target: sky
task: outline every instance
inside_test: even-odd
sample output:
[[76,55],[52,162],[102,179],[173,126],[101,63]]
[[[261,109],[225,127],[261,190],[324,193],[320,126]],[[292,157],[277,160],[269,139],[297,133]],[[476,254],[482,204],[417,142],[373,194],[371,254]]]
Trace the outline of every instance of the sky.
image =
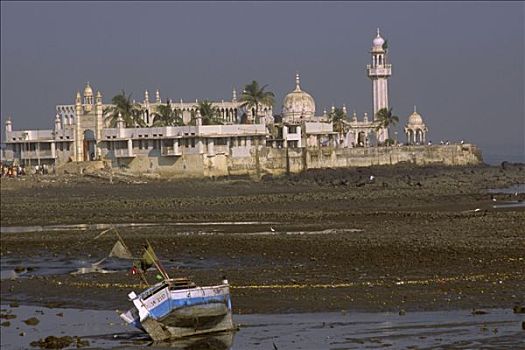
[[254,79],[276,94],[274,114],[280,113],[283,97],[295,87],[295,73],[300,72],[302,88],[315,98],[318,116],[324,109],[345,104],[349,112],[356,111],[360,120],[365,112],[372,115],[372,84],[366,74],[366,64],[370,63],[370,48],[378,26],[388,42],[393,74],[389,81],[389,103],[400,120],[396,127],[400,140],[404,140],[403,127],[416,105],[429,129],[428,139],[435,143],[443,140],[472,142],[480,147],[486,161],[525,161],[525,20],[525,2],[166,2],[9,2],[1,1],[1,85],[0,114],[2,127],[8,115],[12,117],[13,129],[52,129],[56,104],[74,104],[75,95],[89,81],[94,90],[100,90],[106,103],[123,89],[141,102],[147,88],[152,99],[157,88],[164,99],[192,101],[196,99],[229,100],[235,87],[238,92]]

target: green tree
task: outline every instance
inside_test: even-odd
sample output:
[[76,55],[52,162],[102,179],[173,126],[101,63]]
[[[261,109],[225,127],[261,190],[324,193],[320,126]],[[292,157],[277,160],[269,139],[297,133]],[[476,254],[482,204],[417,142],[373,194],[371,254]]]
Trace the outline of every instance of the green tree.
[[343,109],[341,108],[335,107],[328,115],[328,120],[333,123],[334,127],[334,131],[338,132],[339,134],[344,133],[344,122],[347,118],[347,116]]
[[240,98],[241,106],[250,109],[255,107],[255,123],[259,124],[259,116],[258,114],[260,105],[272,106],[274,102],[274,93],[269,91],[265,91],[267,85],[260,87],[258,83],[254,80],[251,84],[246,85]]
[[153,113],[153,117],[154,117],[152,125],[156,127],[171,126],[180,126],[184,125],[180,110],[175,108],[174,110],[170,104],[169,99],[166,105],[159,105],[157,111],[158,112]]
[[399,122],[399,118],[393,114],[392,109],[392,108],[386,109],[388,108],[381,108],[376,114],[376,120],[378,123],[376,127],[376,132],[379,131],[384,128],[385,129],[389,130],[391,126],[395,126],[396,123]]
[[126,127],[134,127],[138,126],[143,127],[147,125],[142,118],[142,111],[140,105],[132,102],[131,98],[131,94],[127,97],[123,89],[120,94],[117,95],[112,98],[112,106],[106,108],[103,112],[105,116],[105,121],[111,127],[116,127],[119,118],[119,114],[121,115],[123,120]]
[[[202,120],[202,125],[222,125],[223,123],[219,116],[219,111],[217,107],[213,105],[210,101],[206,100],[198,102],[197,109],[199,110]],[[195,116],[193,116],[192,124],[195,124]]]

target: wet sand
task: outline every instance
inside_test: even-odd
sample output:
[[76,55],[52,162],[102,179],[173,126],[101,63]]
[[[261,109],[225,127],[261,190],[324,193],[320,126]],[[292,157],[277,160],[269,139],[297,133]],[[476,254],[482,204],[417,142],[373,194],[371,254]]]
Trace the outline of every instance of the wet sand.
[[[472,167],[464,168],[403,166],[321,171],[255,182],[245,179],[223,179],[203,181],[162,181],[142,179],[113,182],[91,177],[43,177],[23,180],[1,179],[1,226],[59,225],[66,224],[159,223],[163,225],[121,228],[120,233],[136,253],[147,237],[174,276],[189,276],[199,283],[218,283],[225,274],[232,285],[233,310],[239,314],[260,313],[321,312],[346,310],[381,311],[447,310],[481,308],[511,309],[516,303],[525,303],[525,235],[525,208],[517,207],[496,209],[487,189],[506,187],[525,182],[525,168],[508,164],[503,167]],[[58,274],[39,274],[39,261],[82,261],[88,264],[106,257],[116,238],[111,233],[94,240],[100,229],[2,233],[1,255],[4,262],[31,269],[19,278],[2,280],[1,286],[2,302],[14,300],[29,304],[108,310],[128,307],[127,294],[131,289],[139,290],[138,280],[122,267],[114,273],[70,275],[67,269]],[[525,199],[525,194],[492,194],[498,203]],[[210,225],[205,222],[253,222],[247,225],[224,224]],[[79,267],[71,262],[70,272]],[[376,176],[373,184],[369,180],[370,174]],[[152,271],[148,277],[153,282]]]
[[[154,344],[142,333],[122,324],[115,312],[71,309],[19,306],[14,308],[2,305],[3,312],[16,316],[9,327],[2,327],[2,349],[19,349],[50,335],[56,336],[73,335],[78,337],[84,342],[89,342],[89,348],[136,349],[140,348],[159,349],[163,348],[192,350],[278,349],[361,349],[365,348],[420,349],[436,348],[443,349],[518,349],[522,343],[523,335],[520,325],[523,317],[508,310],[488,309],[484,315],[473,315],[469,312],[461,311],[415,312],[400,316],[396,313],[372,313],[338,312],[326,313],[233,315],[240,329],[234,333],[221,333],[158,344]],[[26,325],[23,321],[36,315],[39,325]]]

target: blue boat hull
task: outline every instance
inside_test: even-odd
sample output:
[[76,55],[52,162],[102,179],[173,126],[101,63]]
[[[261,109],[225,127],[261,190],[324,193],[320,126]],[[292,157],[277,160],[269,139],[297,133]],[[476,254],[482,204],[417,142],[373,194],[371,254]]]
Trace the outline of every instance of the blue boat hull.
[[164,282],[149,288],[137,296],[130,292],[135,307],[120,315],[126,322],[146,332],[156,341],[161,341],[200,334],[233,330],[232,310],[228,284],[215,286],[197,287],[182,289],[170,289],[170,285]]

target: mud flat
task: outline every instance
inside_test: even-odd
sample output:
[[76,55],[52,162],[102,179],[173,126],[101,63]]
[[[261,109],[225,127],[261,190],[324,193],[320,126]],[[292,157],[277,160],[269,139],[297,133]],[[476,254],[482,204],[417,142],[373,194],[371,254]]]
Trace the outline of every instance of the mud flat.
[[[484,315],[473,315],[469,312],[459,311],[416,312],[403,315],[392,313],[327,312],[322,313],[233,315],[240,327],[236,333],[220,333],[203,337],[194,337],[168,343],[153,344],[143,334],[123,325],[114,311],[104,311],[20,306],[12,308],[2,304],[3,312],[16,316],[9,327],[2,327],[2,350],[28,348],[30,344],[51,336],[70,337],[90,348],[133,349],[143,348],[154,349],[205,349],[209,350],[266,349],[351,349],[374,348],[404,349],[417,348],[455,348],[518,349],[522,343],[523,336],[520,324],[523,318],[509,310],[487,309]],[[36,314],[40,321],[38,325],[26,325],[23,320]],[[76,348],[74,343],[68,348]]]
[[[225,274],[231,283],[235,313],[246,314],[342,311],[405,312],[483,308],[511,309],[517,303],[524,304],[525,271],[525,209],[521,207],[494,208],[494,203],[525,200],[525,193],[488,193],[489,189],[506,188],[524,182],[525,172],[523,165],[504,164],[498,167],[417,167],[405,166],[315,171],[283,178],[264,178],[258,182],[238,178],[201,181],[178,181],[141,179],[134,182],[110,182],[103,178],[67,176],[1,180],[1,227],[43,226],[38,232],[4,232],[1,237],[2,276],[1,293],[3,302],[16,301],[27,304],[106,310],[128,307],[127,292],[140,287],[125,265],[107,266],[112,273],[69,274],[106,256],[115,240],[111,233],[93,240],[100,231],[90,224],[121,224],[120,231],[129,246],[137,252],[147,237],[174,276],[189,276],[199,283],[217,283]],[[81,225],[62,229],[45,230],[48,225]]]

